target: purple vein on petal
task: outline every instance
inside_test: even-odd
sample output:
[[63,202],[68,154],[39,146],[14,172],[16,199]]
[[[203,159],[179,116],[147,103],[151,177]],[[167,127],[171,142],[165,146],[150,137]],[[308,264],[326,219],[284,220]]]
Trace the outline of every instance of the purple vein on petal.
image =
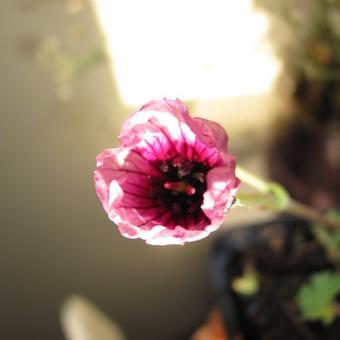
[[178,155],[178,151],[172,140],[168,135],[166,131],[164,131],[164,129],[160,127],[158,127],[160,131],[165,137],[168,141],[169,143],[172,147],[176,155],[177,153]]
[[160,205],[144,206],[127,206],[119,205],[118,208],[131,209],[148,209],[161,208]]
[[193,146],[192,144],[192,161],[196,161],[197,151],[196,153],[197,138],[196,136],[195,139]]
[[[109,170],[110,171],[119,171],[124,172],[131,173],[143,176],[150,177],[150,174],[143,173],[138,171],[126,169],[122,169],[121,168],[117,169]],[[158,177],[153,175],[152,177],[162,178],[164,176],[160,176]]]
[[207,225],[211,223],[210,219],[206,216],[202,210],[200,210],[199,213],[195,214],[193,214],[193,218],[194,222],[195,225],[199,223],[202,219],[207,223]]
[[208,161],[212,156],[217,154],[216,148],[215,150],[214,148],[213,152],[206,157],[205,161]]
[[130,195],[133,196],[141,198],[152,199],[152,197],[148,196],[146,196],[130,192],[124,189],[123,192],[124,190],[124,195],[125,193]]
[[207,148],[207,146],[203,144],[201,144],[203,147],[203,149],[199,151],[198,151],[196,147],[197,147],[197,142],[195,145],[195,154],[199,157],[196,159],[194,159],[198,162],[202,161],[201,160],[202,153],[203,155],[206,150]]
[[[149,146],[152,151],[154,155],[156,160],[162,159],[161,158],[157,153],[154,148],[152,144],[150,144],[146,139],[145,141],[148,146]],[[158,168],[157,170],[159,170]]]
[[183,216],[181,220],[182,220],[182,227],[186,229],[187,229],[187,225],[185,216]]
[[168,227],[170,220],[174,219],[173,218],[173,216],[170,212],[169,214],[169,216],[166,221],[166,222],[163,223],[163,226]]
[[144,187],[139,184],[133,182],[127,181],[123,183],[125,184],[129,184],[136,187],[137,188],[141,190],[149,192],[150,191],[150,187],[149,185],[146,187]]
[[181,124],[181,122],[182,121],[178,120],[178,124],[179,128],[182,138],[182,143],[184,147],[184,149],[183,153],[186,157],[187,155],[187,145],[186,145],[187,143],[184,132],[183,131]]
[[165,215],[168,211],[169,210],[164,210],[159,214],[158,214],[155,216],[151,218],[139,225],[137,226],[139,227],[143,226],[150,222],[151,221],[159,218]]
[[[192,161],[193,157],[193,145],[190,143],[188,143],[187,146],[186,158],[188,161]],[[196,141],[196,138],[195,139]]]
[[156,140],[160,148],[162,153],[164,154],[162,155],[166,155],[169,153],[169,149],[168,151],[165,151],[163,145],[159,139],[160,138],[156,138]]
[[[159,174],[162,176],[164,175],[161,172],[151,161],[147,160],[148,164]],[[133,152],[137,154],[139,156],[144,160],[145,159],[143,155],[138,151],[134,149],[132,149],[131,152]],[[136,165],[136,163],[134,161],[130,160],[131,162],[132,163]]]
[[[202,162],[207,162],[212,156],[216,154],[216,150],[214,148],[211,153],[208,154],[208,156],[205,156],[204,159],[201,159],[204,154],[203,151],[201,154],[199,160],[204,161]],[[207,148],[205,145],[204,152]]]

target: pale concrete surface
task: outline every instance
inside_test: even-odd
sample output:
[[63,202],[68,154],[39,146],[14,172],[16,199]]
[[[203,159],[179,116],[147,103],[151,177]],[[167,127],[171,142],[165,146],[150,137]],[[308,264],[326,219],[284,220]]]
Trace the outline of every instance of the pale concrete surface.
[[[84,48],[102,39],[91,8],[87,7],[75,16],[66,15],[63,0],[2,0],[0,4],[1,82],[0,88],[1,118],[1,214],[0,265],[1,269],[0,338],[11,340],[51,340],[63,338],[59,317],[62,301],[70,294],[77,293],[88,297],[121,326],[129,339],[162,340],[180,339],[203,320],[212,300],[207,274],[207,251],[217,234],[207,239],[181,247],[150,247],[139,241],[131,241],[120,236],[103,211],[93,189],[92,174],[95,164],[95,157],[101,150],[114,144],[121,124],[130,111],[119,99],[109,65],[103,62],[74,81],[74,97],[65,103],[57,99],[55,83],[48,74],[42,73],[34,62],[36,44],[49,35],[63,38],[68,26],[75,21],[85,27]],[[234,210],[228,218],[238,220]]]

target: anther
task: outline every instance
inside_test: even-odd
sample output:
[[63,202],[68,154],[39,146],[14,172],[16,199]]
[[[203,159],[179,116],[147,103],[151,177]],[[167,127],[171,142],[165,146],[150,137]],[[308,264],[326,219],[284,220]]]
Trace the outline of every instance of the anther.
[[190,161],[185,161],[184,163],[178,166],[178,170],[177,174],[179,177],[183,177],[189,175],[191,172],[193,167],[194,167],[193,163],[189,162]]
[[192,186],[183,181],[184,182],[165,182],[163,186],[165,187],[163,188],[170,190],[180,193],[184,193],[190,196],[194,195],[196,193],[196,189]]
[[161,161],[163,162],[159,165],[161,166],[159,167],[161,171],[165,173],[169,171],[169,166],[168,162],[164,161]]
[[186,188],[186,194],[189,196],[191,196],[195,194],[196,193],[196,189],[192,186],[188,185]]
[[191,177],[197,180],[202,183],[205,183],[205,174],[201,172],[197,172],[193,173]]

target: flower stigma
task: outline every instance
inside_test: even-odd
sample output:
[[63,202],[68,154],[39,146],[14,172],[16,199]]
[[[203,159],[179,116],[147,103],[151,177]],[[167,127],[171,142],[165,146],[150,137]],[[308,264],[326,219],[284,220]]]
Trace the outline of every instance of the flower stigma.
[[152,194],[157,200],[161,206],[172,210],[174,216],[180,217],[190,213],[194,215],[199,212],[203,199],[203,195],[206,190],[206,182],[205,178],[208,171],[209,167],[200,163],[187,161],[176,158],[171,160],[161,161],[157,166],[164,175],[163,179],[158,179],[150,178],[151,190]]

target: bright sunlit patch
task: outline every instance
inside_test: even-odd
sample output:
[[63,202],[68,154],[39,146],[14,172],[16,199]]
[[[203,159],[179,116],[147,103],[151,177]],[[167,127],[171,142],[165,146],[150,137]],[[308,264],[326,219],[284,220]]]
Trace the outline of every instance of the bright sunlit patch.
[[208,98],[243,95],[264,92],[269,89],[278,71],[278,66],[274,59],[260,47],[260,43],[267,29],[267,20],[252,9],[251,0],[230,1],[226,0],[118,0],[96,0],[98,16],[107,37],[109,49],[112,55],[114,71],[122,97],[128,104],[138,105],[151,98],[164,97],[178,97],[183,99]]

